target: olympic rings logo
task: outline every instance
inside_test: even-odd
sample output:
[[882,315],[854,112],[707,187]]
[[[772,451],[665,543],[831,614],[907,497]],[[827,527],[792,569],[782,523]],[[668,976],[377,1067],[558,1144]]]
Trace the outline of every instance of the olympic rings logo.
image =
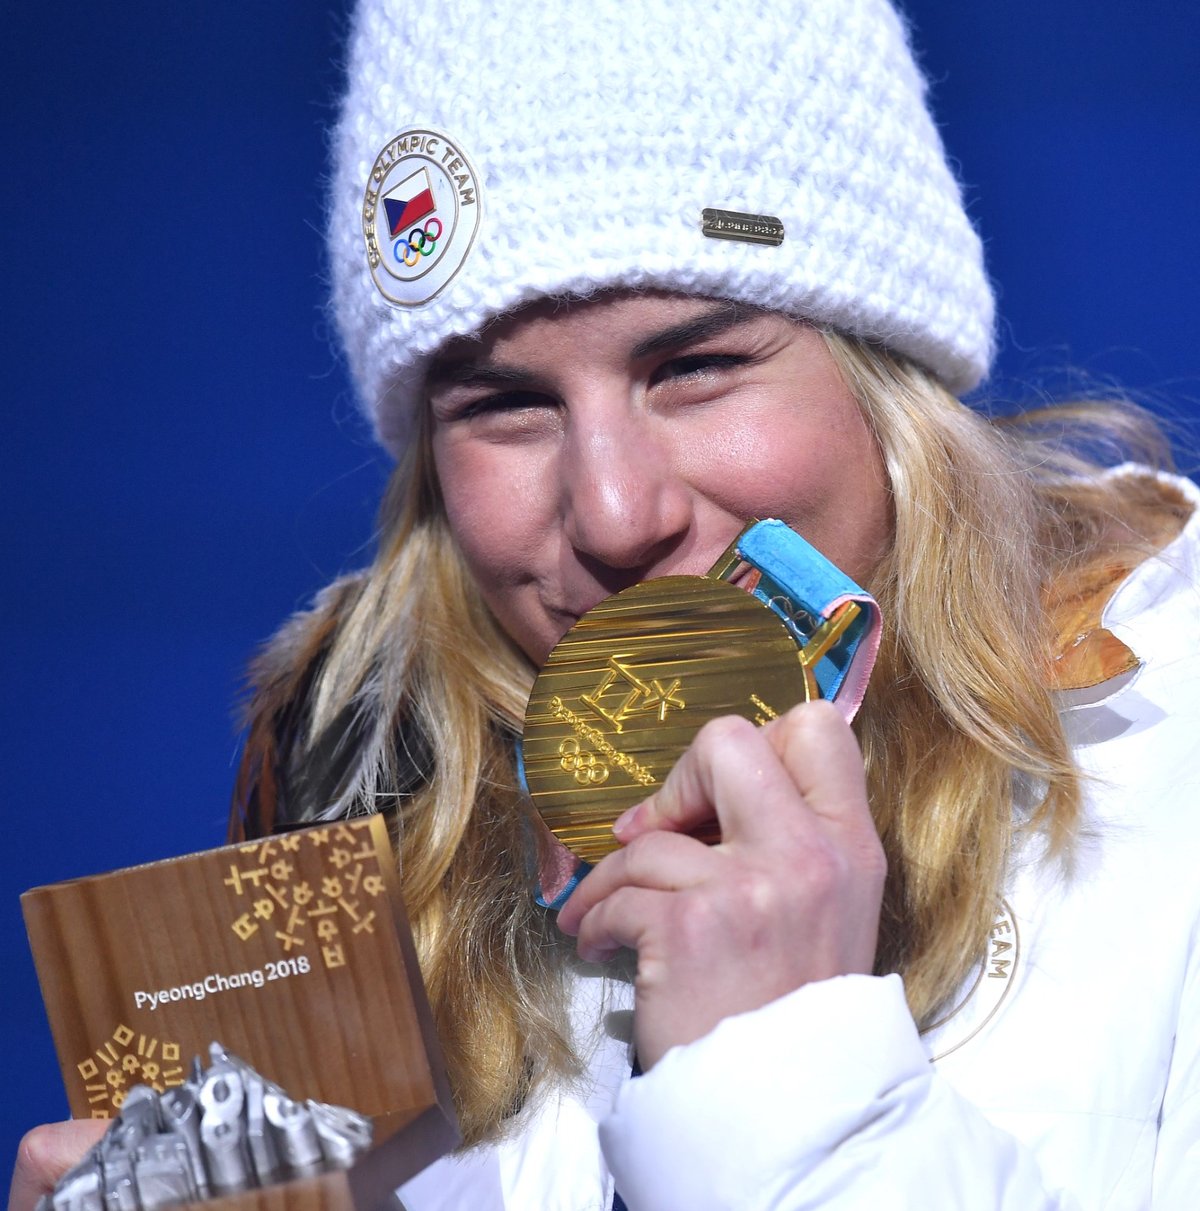
[[820,625],[820,621],[802,607],[794,605],[788,597],[781,595],[771,596],[768,602],[769,606],[783,617],[785,621],[807,641]]
[[[410,268],[415,267],[422,258],[433,254],[443,233],[443,223],[435,216],[429,219],[423,227],[414,227],[408,234],[407,238],[401,237],[394,242],[392,250],[395,260]],[[436,233],[432,232],[431,228],[435,223],[437,227]]]
[[562,769],[573,774],[575,782],[582,786],[603,784],[609,776],[609,766],[593,752],[581,752],[578,740],[569,737],[561,743],[558,750]]

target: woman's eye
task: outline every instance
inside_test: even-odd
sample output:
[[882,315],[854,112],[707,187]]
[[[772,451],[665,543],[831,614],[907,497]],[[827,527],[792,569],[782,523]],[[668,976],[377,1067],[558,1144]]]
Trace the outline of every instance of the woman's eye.
[[696,378],[744,366],[751,360],[747,356],[730,354],[693,354],[674,358],[662,364],[651,377],[651,384],[677,379]]
[[547,396],[538,392],[517,390],[491,393],[453,405],[448,420],[465,420],[483,416],[501,414],[551,406],[554,402]]

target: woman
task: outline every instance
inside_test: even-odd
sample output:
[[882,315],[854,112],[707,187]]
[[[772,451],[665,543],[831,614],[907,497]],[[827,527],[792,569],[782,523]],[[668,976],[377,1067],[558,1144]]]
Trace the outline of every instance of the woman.
[[[400,1191],[406,1207],[609,1207],[617,1190],[631,1208],[791,1206],[1185,1207],[1198,1182],[1197,978],[1191,940],[1200,911],[1188,858],[1196,783],[1195,490],[1143,470],[1101,475],[1087,456],[1108,443],[1161,462],[1157,435],[1127,414],[1080,410],[993,425],[956,401],[987,372],[992,297],[897,17],[881,0],[812,0],[755,12],[722,0],[681,13],[668,4],[425,6],[366,0],[357,14],[330,218],[335,313],[366,408],[398,462],[374,566],[327,589],[312,612],[290,622],[259,663],[234,831],[376,809],[393,814],[410,911],[470,1150],[438,1163]],[[763,728],[727,719],[704,730],[658,794],[617,822],[619,841],[555,914],[534,902],[562,862],[518,791],[513,748],[535,671],[574,620],[608,594],[659,575],[705,572],[749,517],[779,516],[879,599],[886,624],[880,658],[854,731],[822,703],[801,707]],[[711,849],[683,833],[716,816],[723,840]]]

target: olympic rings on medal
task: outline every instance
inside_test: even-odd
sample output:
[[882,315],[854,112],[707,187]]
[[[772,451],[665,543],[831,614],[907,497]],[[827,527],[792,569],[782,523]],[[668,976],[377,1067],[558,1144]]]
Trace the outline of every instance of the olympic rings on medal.
[[[409,232],[407,238],[400,237],[393,244],[392,252],[395,259],[410,268],[415,267],[422,257],[430,256],[435,251],[444,229],[440,219],[433,215],[423,227],[415,227]],[[431,227],[436,224],[436,232],[431,231]]]
[[582,786],[603,784],[607,779],[610,771],[606,761],[591,752],[581,752],[578,740],[570,737],[560,743],[559,750],[561,768],[565,771],[573,774],[575,782]]

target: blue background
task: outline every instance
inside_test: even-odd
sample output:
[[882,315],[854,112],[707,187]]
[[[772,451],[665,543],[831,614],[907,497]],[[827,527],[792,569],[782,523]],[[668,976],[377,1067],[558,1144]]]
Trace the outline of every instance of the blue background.
[[[2,549],[4,856],[0,864],[1,1042],[7,1075],[0,1113],[0,1156],[11,1157],[24,1127],[65,1113],[65,1102],[16,897],[29,886],[210,846],[222,839],[238,741],[233,709],[245,660],[279,622],[333,576],[364,561],[387,465],[364,432],[322,314],[321,179],[346,7],[301,0],[218,0],[199,6],[132,0],[121,5],[6,5],[0,77],[4,188],[0,189],[0,289],[3,305]],[[1071,390],[1083,373],[1122,383],[1175,419],[1192,416],[1200,393],[1195,216],[1200,187],[1200,23],[1192,3],[1011,0],[1004,4],[908,0],[938,112],[1000,289],[1000,378],[1016,393]]]

